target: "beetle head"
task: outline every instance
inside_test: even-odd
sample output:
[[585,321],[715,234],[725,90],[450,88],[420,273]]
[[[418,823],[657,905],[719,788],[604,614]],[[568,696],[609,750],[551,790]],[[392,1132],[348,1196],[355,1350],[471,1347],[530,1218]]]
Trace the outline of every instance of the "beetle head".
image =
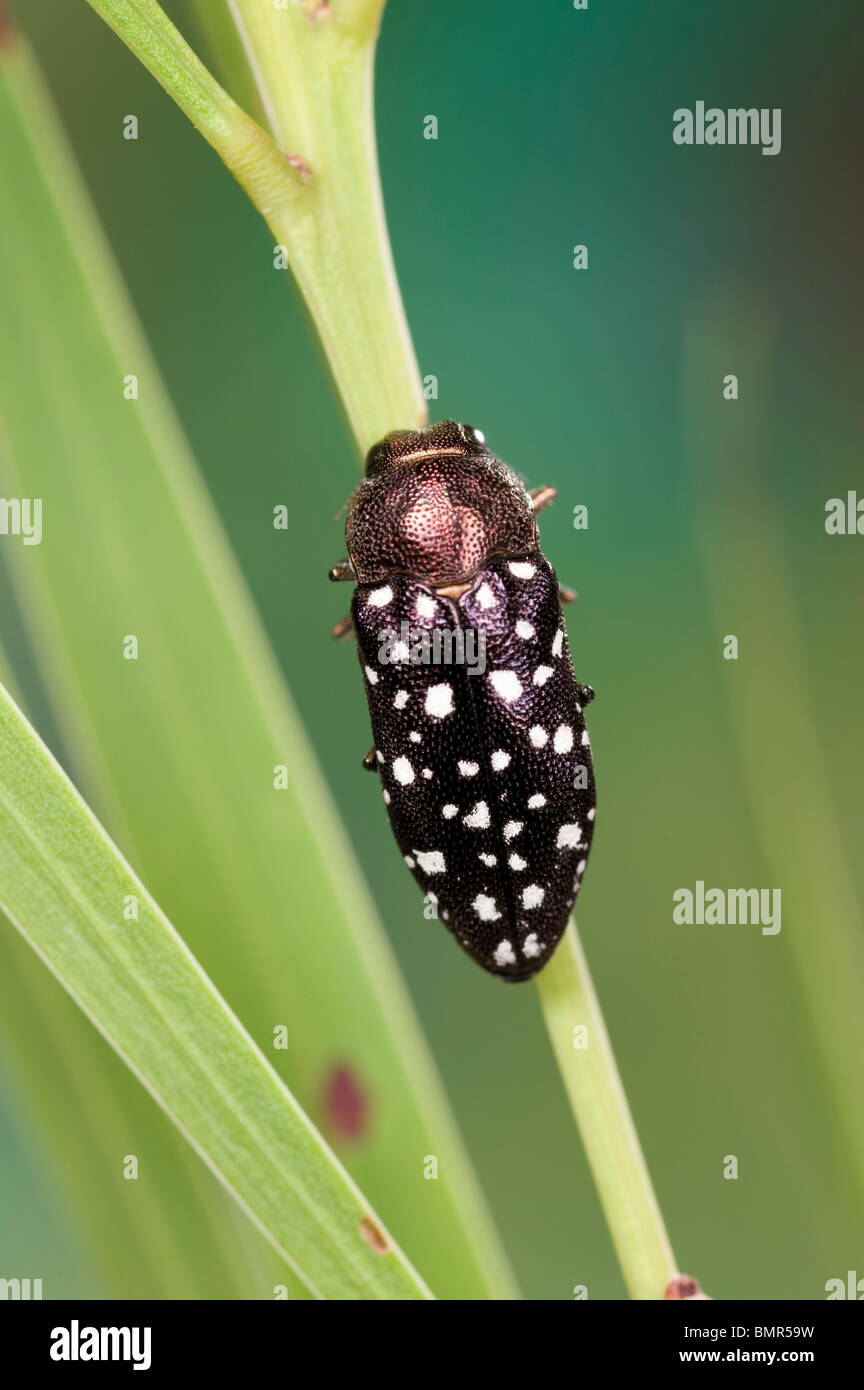
[[493,554],[526,554],[537,547],[536,527],[531,500],[516,473],[490,452],[480,431],[454,421],[444,421],[419,431],[395,431],[371,448],[366,460],[366,477],[352,498],[346,530],[349,551],[359,582],[377,582],[397,573],[406,573],[436,589],[470,582]]

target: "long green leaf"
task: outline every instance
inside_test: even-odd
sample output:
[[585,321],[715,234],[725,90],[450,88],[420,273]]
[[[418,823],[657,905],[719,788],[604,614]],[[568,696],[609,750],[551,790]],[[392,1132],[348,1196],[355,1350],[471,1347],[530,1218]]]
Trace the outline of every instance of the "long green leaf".
[[427,1290],[333,1154],[229,1008],[9,696],[0,687],[0,903],[7,915],[297,1273],[319,1297],[342,1299],[408,1299],[429,1297]]
[[[411,1009],[348,843],[188,451],[25,49],[19,42],[0,59],[0,289],[5,331],[0,337],[0,407],[9,453],[1,477],[3,494],[44,499],[44,538],[39,546],[7,545],[23,610],[77,779],[171,916],[182,923],[186,941],[259,1042],[273,1047],[274,1029],[284,1024],[284,1048],[271,1054],[306,1110],[325,1124],[321,1096],[335,1069],[347,1070],[371,1102],[364,1131],[340,1150],[353,1175],[417,1259],[440,1297],[509,1296],[512,1285]],[[423,1161],[429,1153],[439,1157],[439,1181],[423,1182]],[[123,379],[130,372],[139,378],[139,399],[124,400]],[[138,636],[139,660],[123,660],[123,638]],[[287,768],[285,788],[273,789],[276,765]]]
[[[271,1299],[279,1286],[292,1298],[310,1295],[202,1165],[179,1133],[24,942],[0,922],[0,1032],[16,1065],[13,1103],[32,1142],[47,1141],[56,1185],[73,1200],[82,1249],[87,1250],[105,1296],[128,1299]],[[45,1297],[75,1296],[76,1288],[45,1288]],[[134,1181],[126,1175],[128,1157],[136,1157],[140,1168]]]
[[[181,1135],[27,945],[15,932],[0,931],[0,1033],[14,1065],[16,1086],[11,1097],[27,1142],[47,1141],[57,1187],[71,1198],[82,1245],[107,1295],[129,1299],[261,1299],[275,1296],[306,1299],[311,1295],[203,1166]],[[11,677],[7,656],[0,648],[0,679],[20,706],[23,701]],[[127,1179],[124,1160],[131,1154],[140,1160],[140,1172],[133,1182]],[[74,1294],[74,1287],[59,1291],[46,1287],[46,1298]]]

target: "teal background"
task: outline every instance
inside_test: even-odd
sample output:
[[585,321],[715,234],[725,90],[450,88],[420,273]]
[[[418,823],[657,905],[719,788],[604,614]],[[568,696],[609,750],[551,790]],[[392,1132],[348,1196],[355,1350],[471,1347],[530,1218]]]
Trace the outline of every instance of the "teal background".
[[[543,549],[580,598],[568,618],[577,674],[598,690],[590,721],[601,797],[598,832],[579,912],[580,927],[679,1264],[718,1298],[820,1298],[827,1280],[864,1267],[862,1196],[790,943],[794,931],[833,940],[830,892],[819,921],[796,916],[795,873],[807,856],[807,768],[823,766],[861,902],[861,538],[825,536],[824,502],[860,487],[860,305],[855,303],[860,238],[858,6],[787,3],[589,5],[396,0],[386,12],[378,60],[378,137],[391,238],[422,371],[439,377],[432,417],[468,419],[533,483],[554,482],[560,500],[542,519]],[[357,460],[304,310],[272,268],[270,238],[212,153],[82,0],[26,0],[18,15],[35,44],[129,287],[367,872],[526,1297],[565,1300],[579,1283],[595,1298],[623,1297],[623,1287],[531,987],[508,989],[477,971],[422,915],[421,900],[388,834],[383,807],[359,765],[370,736],[354,656],[326,637],[345,600],[325,576],[344,548],[337,516],[357,477]],[[4,1267],[46,1272],[54,1296],[93,1292],[93,1280],[11,1081],[2,1089],[0,1221]],[[722,636],[737,633],[742,655],[769,679],[775,659],[759,567],[760,527],[780,528],[786,597],[797,616],[817,740],[804,742],[780,705],[736,712],[736,668],[722,659]],[[800,775],[800,838],[772,848],[754,811],[733,723],[752,716],[781,730]],[[673,109],[696,103],[783,108],[782,153],[770,159],[754,148],[678,148],[671,139]],[[785,925],[777,938],[747,927],[675,927],[671,893],[700,879],[712,886],[781,886]],[[741,401],[722,402],[723,372],[740,372]],[[140,116],[139,141],[119,138],[126,112]],[[730,604],[707,575],[729,565]],[[289,505],[289,533],[271,529],[275,504]],[[572,270],[574,244],[588,244],[589,270]],[[589,530],[573,530],[572,509],[589,506]],[[726,1154],[740,1159],[738,1181],[722,1179]],[[438,116],[439,140],[423,139],[425,115]],[[755,579],[742,603],[738,565]]]

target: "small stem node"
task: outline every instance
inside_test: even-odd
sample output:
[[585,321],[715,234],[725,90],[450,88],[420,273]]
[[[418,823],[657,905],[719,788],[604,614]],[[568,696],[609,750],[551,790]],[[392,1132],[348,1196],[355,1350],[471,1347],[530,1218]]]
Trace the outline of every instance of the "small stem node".
[[682,1274],[677,1274],[668,1284],[664,1294],[664,1301],[711,1301],[710,1296],[703,1292],[698,1281],[689,1276]]

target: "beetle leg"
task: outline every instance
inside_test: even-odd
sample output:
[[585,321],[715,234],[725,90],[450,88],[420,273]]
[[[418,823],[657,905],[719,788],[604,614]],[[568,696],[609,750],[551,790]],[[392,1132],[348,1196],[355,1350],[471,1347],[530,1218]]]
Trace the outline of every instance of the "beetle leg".
[[339,640],[346,638],[354,633],[353,621],[351,615],[346,615],[346,617],[339,621],[331,630],[331,635],[334,639]]
[[376,757],[376,750],[374,745],[363,758],[363,766],[365,770],[375,773],[379,770]]
[[535,513],[538,513],[546,508],[557,496],[557,490],[553,487],[549,485],[542,485],[530,490],[529,495],[531,496]]
[[347,558],[337,562],[329,569],[328,576],[331,581],[336,582],[354,582],[356,577],[352,562]]
[[558,587],[559,597],[562,603],[569,603],[574,601],[577,597],[577,592],[563,585],[559,582]]
[[580,696],[581,703],[583,707],[591,703],[595,696],[595,692],[592,687],[577,681],[577,686]]

